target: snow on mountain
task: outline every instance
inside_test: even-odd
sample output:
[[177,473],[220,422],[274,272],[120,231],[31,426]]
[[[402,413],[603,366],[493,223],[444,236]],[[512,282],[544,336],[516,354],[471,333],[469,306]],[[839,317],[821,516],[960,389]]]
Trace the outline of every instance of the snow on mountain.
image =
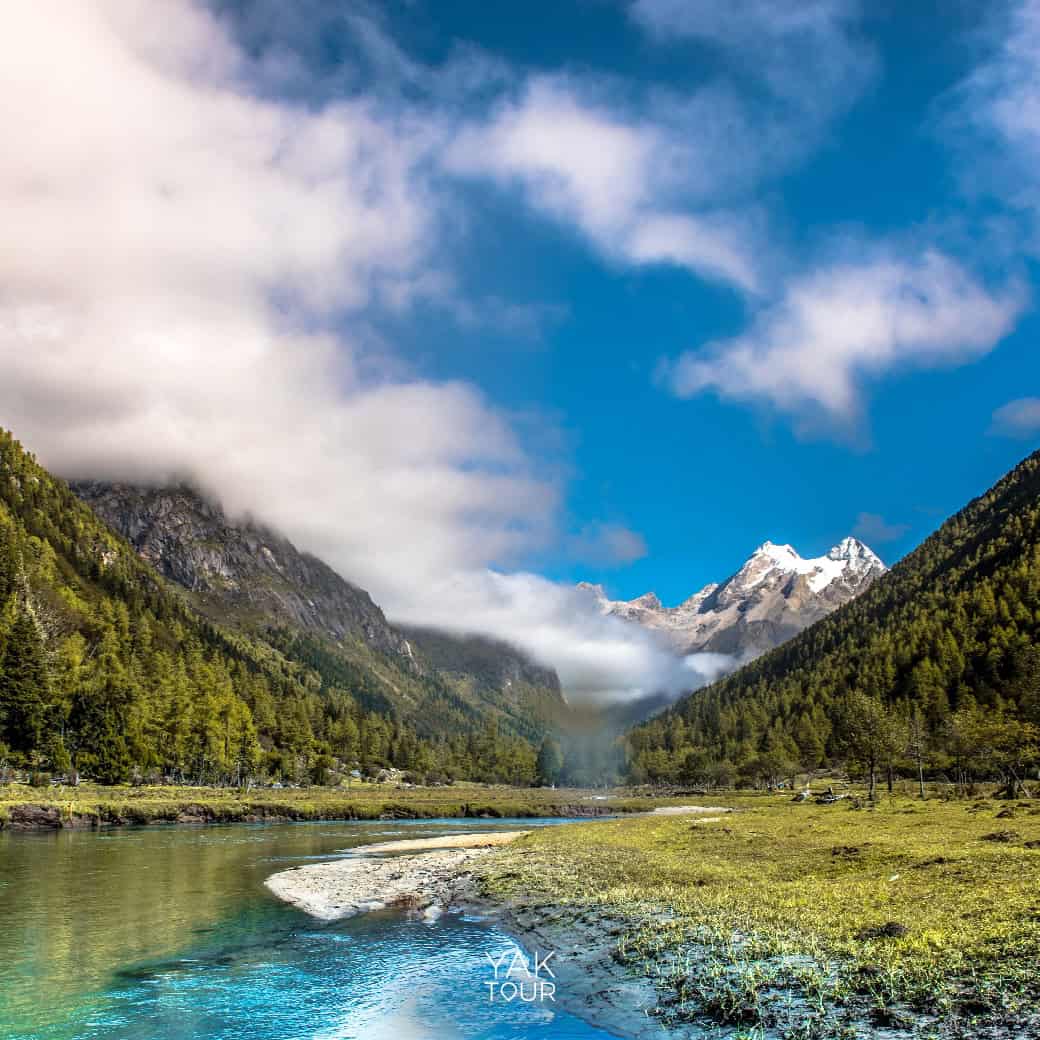
[[865,590],[887,568],[874,552],[856,538],[847,537],[821,557],[803,559],[792,546],[765,541],[735,574],[720,584],[709,584],[677,606],[666,608],[652,591],[630,601],[614,601],[607,598],[602,587],[584,583],[580,585],[594,597],[602,611],[662,633],[679,653],[712,652],[731,654],[744,661],[777,646]]

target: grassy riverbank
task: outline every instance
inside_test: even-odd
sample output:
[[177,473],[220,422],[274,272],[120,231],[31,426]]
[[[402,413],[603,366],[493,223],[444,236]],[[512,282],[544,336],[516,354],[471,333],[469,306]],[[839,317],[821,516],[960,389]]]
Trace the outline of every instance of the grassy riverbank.
[[722,1026],[724,1035],[837,1038],[877,1034],[952,1037],[1037,1035],[1040,1001],[1040,803],[884,801],[875,809],[791,803],[788,796],[711,797],[740,811],[715,819],[649,816],[542,830],[490,855],[481,865],[490,894],[529,906],[543,904],[541,923],[556,921],[560,935],[595,934],[597,918],[612,923],[603,955],[655,979],[661,991],[658,1013],[666,1021]]
[[108,826],[160,823],[250,822],[260,820],[308,820],[461,817],[522,817],[586,815],[638,811],[670,801],[632,797],[625,791],[550,790],[459,784],[448,787],[421,788],[359,783],[348,788],[258,789],[243,792],[233,789],[148,786],[136,787],[107,787],[95,785],[42,789],[18,785],[0,786],[0,829]]

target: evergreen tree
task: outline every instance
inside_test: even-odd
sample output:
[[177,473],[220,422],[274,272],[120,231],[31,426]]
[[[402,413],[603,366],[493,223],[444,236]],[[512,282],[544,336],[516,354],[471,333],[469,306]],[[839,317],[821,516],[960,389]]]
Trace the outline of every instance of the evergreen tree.
[[92,778],[111,782],[161,777],[179,782],[247,783],[264,768],[269,776],[304,781],[312,774],[336,782],[357,761],[469,779],[532,783],[536,774],[536,747],[543,731],[502,707],[500,725],[479,733],[483,713],[436,675],[394,673],[385,681],[379,660],[371,668],[347,657],[343,647],[313,634],[226,629],[204,620],[60,481],[54,479],[6,432],[0,429],[0,740],[7,765],[48,765],[57,772],[82,770]]
[[3,655],[0,659],[0,737],[11,751],[28,755],[40,749],[43,738],[46,710],[50,697],[50,690],[43,645],[35,622],[28,612],[23,610],[18,613],[6,640]]
[[[1040,453],[1035,453],[949,521],[864,593],[780,647],[677,704],[672,710],[636,728],[628,737],[631,777],[655,780],[675,776],[693,747],[706,749],[714,762],[736,767],[748,782],[759,782],[778,745],[769,735],[778,726],[795,741],[798,763],[806,770],[848,758],[862,766],[873,788],[879,768],[912,770],[922,791],[926,772],[952,769],[963,788],[980,778],[1001,779],[1016,791],[1032,754],[1031,726],[1040,725]],[[1001,719],[1001,729],[979,730],[979,718]],[[859,717],[862,733],[849,724],[850,715]]]
[[134,694],[125,668],[119,656],[119,644],[115,629],[110,628],[105,631],[98,654],[92,664],[90,677],[82,686],[73,709],[74,722],[78,735],[75,765],[100,783],[120,783],[128,780],[133,763],[127,741],[127,735]]
[[0,512],[0,608],[15,591],[19,568],[19,561],[15,539],[16,535],[15,525]]

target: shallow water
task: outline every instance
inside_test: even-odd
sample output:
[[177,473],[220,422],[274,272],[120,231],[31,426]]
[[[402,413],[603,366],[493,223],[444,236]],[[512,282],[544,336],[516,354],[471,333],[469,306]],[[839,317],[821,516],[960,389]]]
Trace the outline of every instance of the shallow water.
[[490,1003],[487,984],[495,975],[486,955],[498,956],[513,944],[505,932],[476,920],[449,914],[431,925],[390,911],[331,924],[320,924],[274,898],[262,884],[269,874],[365,844],[393,839],[563,822],[446,820],[273,824],[0,834],[0,1037],[40,1040],[212,1040],[292,1040],[593,1040],[607,1035],[562,1012],[553,1001]]

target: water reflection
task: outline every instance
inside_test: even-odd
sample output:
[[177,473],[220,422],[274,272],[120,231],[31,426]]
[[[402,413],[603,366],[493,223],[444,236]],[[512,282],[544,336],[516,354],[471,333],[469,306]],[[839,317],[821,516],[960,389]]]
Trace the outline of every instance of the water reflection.
[[[488,1005],[486,983],[493,975],[484,953],[502,948],[508,937],[475,922],[448,916],[433,926],[388,913],[322,926],[272,898],[261,883],[272,872],[376,841],[474,830],[474,821],[442,821],[295,824],[0,835],[0,1035],[47,1040],[186,1040],[190,1038],[363,1038],[367,1040],[453,1040],[457,1038],[590,1038],[604,1035],[546,1005]],[[498,830],[517,827],[516,820],[476,824]]]

